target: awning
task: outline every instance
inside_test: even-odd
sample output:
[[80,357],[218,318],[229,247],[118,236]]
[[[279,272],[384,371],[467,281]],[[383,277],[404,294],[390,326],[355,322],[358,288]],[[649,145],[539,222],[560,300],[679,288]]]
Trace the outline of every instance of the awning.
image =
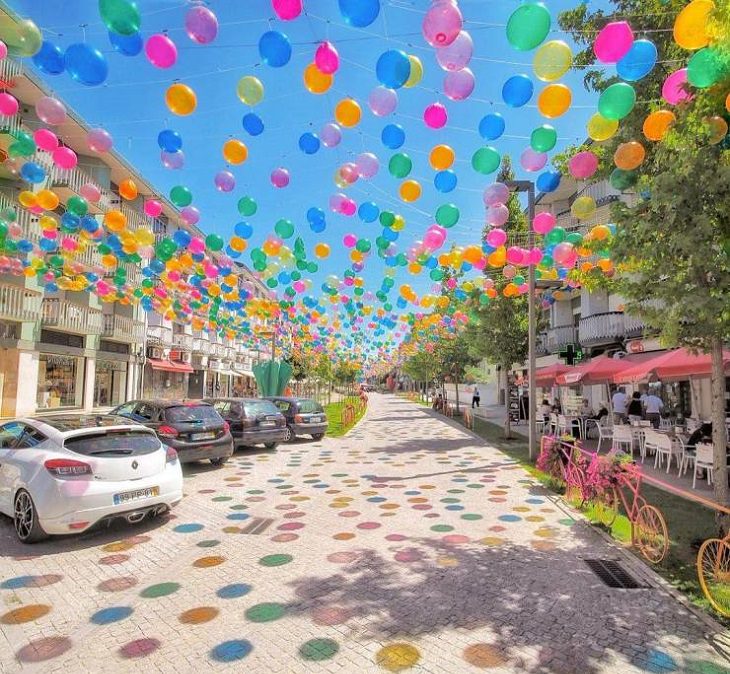
[[229,369],[227,370],[220,370],[220,374],[223,375],[231,377],[238,377],[242,376],[241,374]]
[[562,363],[559,362],[537,369],[535,375],[535,386],[546,388],[553,385],[557,376],[571,369],[570,367]]
[[[616,383],[628,383],[643,382],[651,379],[664,380],[662,381],[688,379],[692,377],[710,377],[712,368],[711,355],[702,353],[694,354],[685,348],[647,354],[650,358],[639,364],[616,374],[612,380]],[[723,355],[724,369],[726,373],[730,370],[730,351],[724,350]]]
[[615,376],[624,371],[650,359],[652,354],[641,353],[626,356],[622,358],[613,358],[604,354],[572,368],[556,377],[556,384],[561,385],[570,385],[579,383],[586,384],[598,384],[614,381]]
[[182,373],[191,373],[194,371],[192,367],[186,363],[170,361],[170,360],[147,358],[147,363],[149,363],[153,369],[162,371]]
[[235,373],[236,376],[243,376],[251,378],[255,377],[254,376],[253,372],[249,370],[236,370]]
[[174,367],[176,372],[185,373],[194,373],[194,368],[189,364],[177,361],[170,361]]

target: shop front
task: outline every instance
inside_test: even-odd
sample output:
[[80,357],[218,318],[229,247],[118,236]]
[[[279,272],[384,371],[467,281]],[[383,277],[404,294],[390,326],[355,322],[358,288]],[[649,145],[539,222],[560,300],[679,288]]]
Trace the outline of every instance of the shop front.
[[126,401],[126,393],[128,370],[128,363],[124,360],[98,358],[96,361],[94,391],[94,407],[116,406]]
[[85,357],[42,353],[39,356],[39,364],[37,394],[37,407],[39,411],[60,408],[79,408],[83,406],[85,365]]
[[145,366],[144,389],[144,396],[147,398],[168,400],[183,399],[188,396],[188,376],[193,372],[193,368],[185,363],[173,362],[169,360],[155,359],[148,358]]

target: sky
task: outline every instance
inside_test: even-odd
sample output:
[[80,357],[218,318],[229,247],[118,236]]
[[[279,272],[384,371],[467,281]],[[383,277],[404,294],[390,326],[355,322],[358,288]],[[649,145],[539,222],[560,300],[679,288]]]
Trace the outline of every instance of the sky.
[[[113,50],[95,0],[10,0],[10,6],[22,16],[31,18],[43,30],[44,38],[63,48],[84,40],[102,50],[109,62],[109,77],[101,87],[87,87],[72,81],[68,75],[42,76],[52,90],[91,125],[106,128],[114,137],[115,147],[165,196],[174,185],[188,186],[202,215],[199,227],[229,239],[238,220],[237,201],[246,194],[258,201],[258,213],[247,220],[255,229],[249,248],[241,259],[250,264],[249,250],[262,243],[280,218],[290,219],[307,244],[310,260],[315,243],[326,241],[333,251],[313,279],[315,293],[327,274],[341,275],[351,264],[341,239],[349,232],[374,241],[382,228],[329,211],[329,196],[341,191],[333,182],[336,169],[362,152],[376,153],[382,166],[374,180],[360,180],[345,193],[357,202],[374,201],[381,208],[400,213],[407,221],[397,246],[404,252],[425,233],[439,204],[454,202],[462,213],[459,223],[449,231],[447,246],[479,243],[484,220],[483,190],[495,177],[477,174],[470,165],[473,152],[486,143],[477,132],[480,119],[489,112],[500,112],[506,119],[506,134],[492,143],[501,153],[510,155],[519,177],[537,178],[519,168],[519,158],[536,126],[553,123],[560,139],[552,154],[585,138],[585,122],[595,110],[595,96],[583,90],[581,70],[572,70],[562,79],[573,91],[572,109],[555,121],[540,116],[535,102],[542,84],[532,75],[533,52],[515,52],[506,40],[505,24],[519,4],[510,0],[460,0],[459,5],[476,48],[470,66],[477,80],[474,92],[465,102],[452,102],[442,93],[444,72],[438,65],[434,51],[422,37],[421,24],[428,5],[427,0],[381,0],[381,12],[374,23],[363,30],[345,25],[336,0],[305,0],[305,14],[290,22],[278,21],[269,0],[211,0],[205,4],[219,17],[219,35],[211,45],[195,45],[185,33],[183,18],[193,3],[180,0],[139,0],[143,37],[164,31],[178,46],[178,62],[167,71],[153,67],[142,54],[129,58]],[[369,93],[378,83],[374,70],[379,54],[395,48],[422,59],[425,76],[418,87],[398,90],[399,104],[395,113],[385,118],[375,117],[366,106]],[[306,131],[318,132],[325,123],[332,121],[337,102],[346,96],[358,100],[364,113],[358,127],[344,130],[341,145],[307,156],[298,148],[298,138]],[[381,129],[388,123],[400,124],[407,134],[403,151],[414,161],[412,177],[421,183],[424,195],[414,204],[406,204],[398,198],[399,181],[387,172],[388,160],[393,153],[380,142]],[[323,39],[334,43],[342,61],[328,94],[315,97],[303,87],[302,74]],[[236,83],[245,75],[256,75],[265,85],[265,98],[253,111],[263,119],[265,132],[252,138],[242,128],[242,117],[252,110],[236,96]],[[447,195],[435,190],[427,153],[437,144],[447,144],[455,150],[458,187]],[[241,166],[228,167],[236,177],[236,189],[224,194],[214,188],[214,174],[227,167],[221,151],[225,140],[234,137],[246,142],[250,158]],[[261,63],[257,40],[266,30],[284,31],[293,45],[291,62],[277,69]],[[177,80],[194,88],[199,103],[196,112],[188,117],[173,116],[164,104],[165,89]],[[500,94],[505,80],[518,72],[531,75],[536,93],[527,105],[516,110],[505,105]],[[163,168],[156,136],[165,127],[181,133],[186,161],[182,171]],[[426,128],[422,118],[424,107],[437,101],[447,105],[449,124],[437,131]],[[369,290],[378,290],[385,268],[373,249],[362,275]],[[557,13],[575,6],[577,0],[557,0],[547,3],[554,21],[548,39],[571,40],[557,28]],[[408,283],[420,294],[432,288],[427,273],[414,276],[401,267],[395,284]],[[305,212],[314,205],[327,213],[327,229],[318,235],[310,231]],[[286,167],[292,179],[287,189],[275,189],[269,180],[272,169]]]

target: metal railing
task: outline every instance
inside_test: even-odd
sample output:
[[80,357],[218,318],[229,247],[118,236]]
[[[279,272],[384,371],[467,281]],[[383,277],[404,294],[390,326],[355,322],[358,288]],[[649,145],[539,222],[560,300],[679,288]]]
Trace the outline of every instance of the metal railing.
[[209,355],[211,352],[211,345],[209,339],[206,337],[194,337],[192,344],[193,344],[192,348],[193,352],[198,354]]
[[556,326],[548,329],[546,333],[546,346],[549,353],[557,353],[563,347],[569,344],[574,344],[578,342],[577,328],[571,324],[570,325]]
[[144,322],[112,313],[103,315],[103,329],[102,336],[120,341],[131,343],[140,343],[144,342],[145,328]]
[[212,356],[219,359],[224,358],[226,353],[226,347],[222,344],[216,343],[211,345],[211,350],[210,352]]
[[543,356],[549,354],[550,352],[548,348],[547,337],[547,332],[542,332],[537,334],[536,339],[535,351],[537,356]]
[[150,345],[172,345],[172,328],[156,325],[149,325],[147,329],[147,340]]
[[191,351],[193,348],[193,339],[192,335],[184,333],[173,333],[172,338],[172,342],[174,346],[181,350],[187,351]]
[[100,310],[76,304],[70,301],[45,297],[42,302],[42,325],[80,334],[101,335],[103,331],[103,314]]
[[42,302],[42,293],[28,289],[22,286],[17,286],[9,284],[0,284],[0,318],[4,320],[17,321],[37,321],[41,318]]
[[623,312],[606,312],[583,317],[579,320],[578,337],[580,343],[587,346],[601,344],[610,343],[624,339],[626,332]]

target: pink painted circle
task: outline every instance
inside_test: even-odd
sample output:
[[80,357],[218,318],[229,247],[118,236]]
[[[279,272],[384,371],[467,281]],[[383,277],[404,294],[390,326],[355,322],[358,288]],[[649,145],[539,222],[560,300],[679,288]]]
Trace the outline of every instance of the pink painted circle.
[[462,544],[470,542],[470,538],[466,536],[462,535],[454,534],[444,536],[441,540],[447,544]]
[[343,624],[349,620],[353,615],[352,611],[345,608],[334,606],[326,606],[313,609],[311,613],[312,621],[316,624],[322,626],[331,626]]
[[396,542],[407,540],[408,537],[406,535],[398,534],[390,534],[385,536],[385,539],[389,541]]
[[376,529],[382,526],[380,523],[368,521],[357,524],[357,528],[363,530],[371,530]]
[[340,513],[339,512],[338,516],[343,517],[350,518],[359,516],[361,513],[357,511],[344,511]]
[[278,526],[277,529],[283,531],[293,531],[301,529],[305,527],[305,524],[300,522],[288,522]]
[[142,638],[128,643],[119,648],[119,653],[122,658],[132,659],[146,657],[160,648],[161,644],[159,640],[152,638]]
[[360,557],[360,553],[353,551],[342,551],[333,553],[327,556],[327,560],[332,563],[341,564],[347,564],[351,563],[355,561]]
[[295,541],[300,537],[296,534],[290,533],[284,533],[273,536],[270,540],[274,542],[278,542],[285,543]]
[[396,561],[401,562],[407,563],[414,562],[422,560],[424,555],[419,549],[415,548],[408,548],[398,552],[394,557]]

